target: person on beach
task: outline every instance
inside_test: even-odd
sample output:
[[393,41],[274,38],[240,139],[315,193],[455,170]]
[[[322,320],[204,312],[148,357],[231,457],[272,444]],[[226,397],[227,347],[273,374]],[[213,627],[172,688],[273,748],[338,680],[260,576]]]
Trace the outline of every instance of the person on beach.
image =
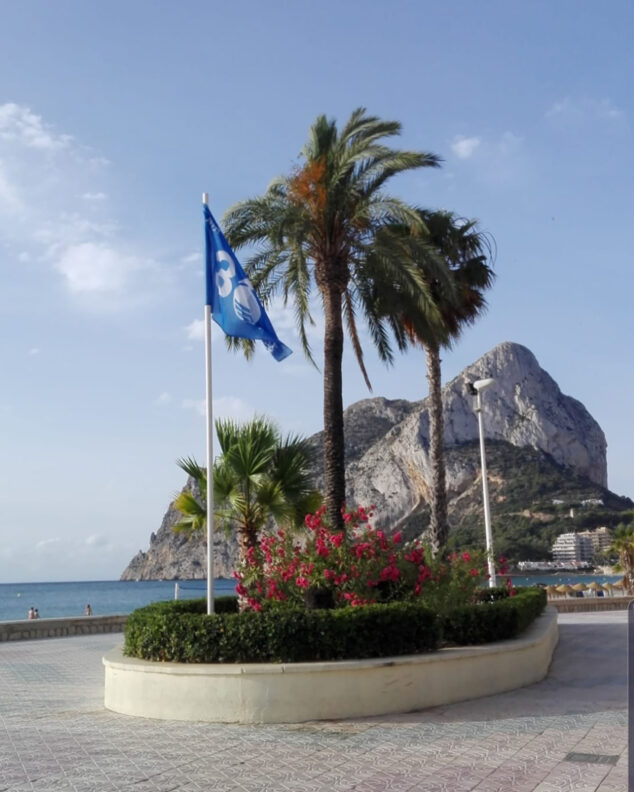
[[91,606],[90,604],[87,604],[85,608],[85,614],[86,616],[90,616],[92,615],[92,611]]
[[28,619],[31,620],[35,618],[35,611],[33,607],[34,606],[31,606],[28,612]]
[[36,608],[35,607],[33,617],[34,619],[38,619],[39,617],[39,610]]

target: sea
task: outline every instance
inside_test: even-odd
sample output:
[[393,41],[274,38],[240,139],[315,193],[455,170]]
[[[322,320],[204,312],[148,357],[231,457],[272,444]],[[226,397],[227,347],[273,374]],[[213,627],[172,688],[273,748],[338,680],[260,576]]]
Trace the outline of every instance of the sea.
[[[153,602],[175,599],[176,590],[175,581],[85,581],[77,582],[21,583],[0,584],[0,622],[26,619],[30,607],[38,608],[40,618],[83,616],[86,605],[90,604],[93,615],[127,614],[140,607]],[[574,584],[580,582],[587,584],[594,580],[600,583],[610,582],[615,583],[621,576],[564,573],[556,575],[510,576],[514,586]],[[201,580],[178,581],[178,599],[192,599],[206,596],[206,582]],[[231,579],[216,579],[214,586],[215,596],[235,594],[235,581]]]
[[[93,615],[127,614],[138,608],[153,602],[175,599],[175,581],[85,581],[76,582],[20,583],[0,584],[0,622],[27,619],[29,607],[38,608],[40,618],[83,616],[87,604],[90,604]],[[202,580],[178,581],[178,599],[202,598],[206,596],[206,582]],[[216,579],[214,586],[214,596],[230,595],[235,592],[235,579]]]

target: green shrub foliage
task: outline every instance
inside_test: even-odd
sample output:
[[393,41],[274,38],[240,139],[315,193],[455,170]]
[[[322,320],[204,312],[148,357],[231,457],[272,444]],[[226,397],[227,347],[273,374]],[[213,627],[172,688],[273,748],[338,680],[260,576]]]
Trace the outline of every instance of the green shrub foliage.
[[[517,590],[514,596],[504,595],[500,589],[490,589],[493,601],[461,606],[441,616],[441,629],[443,642],[452,645],[468,645],[486,643],[514,638],[526,629],[543,611],[546,605],[546,591],[536,587]],[[482,596],[490,593],[486,590]]]
[[412,603],[397,603],[336,610],[308,610],[292,608],[263,612],[247,611],[243,613],[218,612],[209,616],[202,612],[199,602],[158,603],[134,611],[126,621],[124,654],[151,660],[202,663],[273,662],[302,662],[403,655],[432,651],[439,645],[439,625],[437,617],[423,605]]
[[291,608],[237,613],[237,602],[232,596],[216,601],[216,614],[206,615],[205,600],[180,601],[156,603],[134,611],[128,618],[125,629],[124,654],[148,660],[197,663],[302,662],[398,656],[434,651],[441,643],[459,645],[483,643],[515,637],[539,615],[545,606],[545,593],[538,589],[526,589],[512,597],[460,607],[439,616],[426,606],[416,602],[397,602],[331,610]]

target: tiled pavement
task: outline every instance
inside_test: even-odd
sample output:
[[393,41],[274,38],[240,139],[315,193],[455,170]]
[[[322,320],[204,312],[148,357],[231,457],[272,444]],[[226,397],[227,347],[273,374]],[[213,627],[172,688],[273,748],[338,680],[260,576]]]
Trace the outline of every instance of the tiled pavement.
[[121,636],[107,635],[0,644],[0,792],[110,792],[117,789],[135,792],[278,792],[414,792],[507,792],[623,792],[627,791],[626,613],[560,614],[560,641],[549,676],[544,681],[518,691],[406,715],[292,725],[238,726],[144,720],[104,711],[102,654],[121,641]]

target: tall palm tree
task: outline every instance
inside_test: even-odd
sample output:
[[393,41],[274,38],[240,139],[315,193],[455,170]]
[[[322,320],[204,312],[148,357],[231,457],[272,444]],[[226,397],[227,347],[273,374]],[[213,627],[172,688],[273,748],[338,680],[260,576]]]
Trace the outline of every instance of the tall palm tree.
[[[214,465],[214,509],[217,522],[229,530],[237,530],[241,561],[245,559],[248,548],[256,546],[259,533],[270,518],[296,526],[302,523],[305,515],[318,507],[321,498],[311,487],[309,471],[312,451],[304,439],[290,435],[283,439],[274,423],[264,418],[256,418],[245,424],[238,424],[230,420],[216,421],[216,430],[222,454]],[[192,459],[179,459],[178,464],[196,482],[199,498],[194,492],[184,491],[175,499],[174,505],[184,516],[174,529],[190,533],[204,528],[206,524],[206,470]]]
[[[342,362],[345,323],[352,346],[366,383],[370,387],[364,363],[357,322],[358,312],[366,319],[371,337],[382,361],[392,362],[387,321],[378,315],[371,298],[371,284],[379,268],[381,278],[405,284],[404,288],[417,293],[419,303],[430,302],[429,289],[414,266],[398,252],[398,246],[385,245],[379,232],[394,223],[405,223],[417,232],[422,230],[421,217],[408,206],[383,192],[384,185],[395,175],[415,168],[439,166],[439,159],[431,154],[392,149],[381,141],[400,133],[400,124],[368,115],[363,107],[355,110],[340,131],[334,121],[320,115],[311,127],[298,164],[289,174],[274,181],[263,196],[240,203],[229,209],[223,220],[226,236],[232,246],[256,245],[256,251],[245,268],[265,304],[277,293],[293,303],[301,343],[308,358],[313,361],[306,330],[313,321],[310,311],[311,292],[316,286],[325,317],[323,383],[325,502],[331,524],[343,528],[341,509],[345,500],[345,469],[342,382]],[[237,341],[247,353],[251,351],[252,343]]]
[[[441,347],[450,347],[466,326],[473,323],[486,307],[484,292],[492,285],[494,274],[491,265],[494,256],[491,237],[478,229],[475,220],[466,221],[450,212],[419,210],[419,218],[426,230],[421,240],[422,244],[414,251],[415,262],[431,290],[434,303],[442,318],[441,328],[428,321],[428,314],[421,313],[417,306],[410,308],[401,300],[392,300],[384,294],[383,301],[390,313],[395,334],[402,333],[398,341],[402,346],[405,337],[412,344],[424,346],[429,394],[429,455],[432,478],[430,489],[430,540],[433,555],[437,555],[446,543],[449,529],[447,511],[446,474],[443,438],[443,415],[441,385]],[[439,263],[444,269],[445,278],[438,277]]]

